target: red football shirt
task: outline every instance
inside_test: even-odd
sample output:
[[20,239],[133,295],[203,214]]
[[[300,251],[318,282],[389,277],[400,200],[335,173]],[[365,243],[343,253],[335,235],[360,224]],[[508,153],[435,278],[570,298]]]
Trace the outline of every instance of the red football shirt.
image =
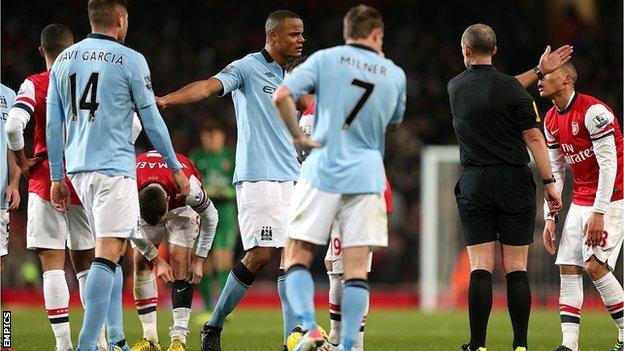
[[624,145],[619,124],[612,111],[606,104],[591,96],[583,94],[576,93],[566,110],[558,111],[555,106],[548,111],[545,118],[544,127],[548,148],[560,148],[567,164],[571,166],[574,182],[572,203],[583,206],[593,206],[598,185],[599,175],[599,167],[594,153],[592,141],[610,135],[614,135],[617,153],[617,172],[611,202],[623,199],[622,185],[624,180],[623,175],[623,167],[624,162],[623,149]]
[[[162,157],[157,151],[149,151],[138,156],[136,162],[136,176],[139,192],[146,186],[152,183],[159,183],[165,190],[169,197],[169,210],[185,206],[185,202],[175,200],[178,192],[174,181],[172,173],[167,164]],[[199,173],[191,161],[182,154],[176,153],[178,159],[185,174],[189,177],[194,176],[201,181]]]
[[[46,133],[46,99],[50,74],[48,70],[28,77],[21,85],[15,100],[14,108],[20,108],[26,111],[35,120],[34,133],[34,157],[39,157],[43,158],[31,169],[31,176],[28,182],[28,191],[36,194],[46,201],[50,201],[50,188],[51,184],[50,175],[50,171],[47,156]],[[80,205],[81,203],[75,192],[70,181],[66,178],[70,191],[72,204]]]

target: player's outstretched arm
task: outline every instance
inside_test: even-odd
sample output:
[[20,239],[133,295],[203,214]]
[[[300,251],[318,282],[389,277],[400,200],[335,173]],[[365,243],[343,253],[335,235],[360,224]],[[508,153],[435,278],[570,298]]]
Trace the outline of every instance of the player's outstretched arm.
[[552,52],[549,44],[541,56],[538,64],[535,68],[514,77],[526,88],[536,83],[539,78],[536,69],[541,73],[538,74],[544,75],[548,74],[556,70],[571,59],[571,56],[573,51],[573,47],[569,45],[565,45]]
[[213,77],[208,79],[193,82],[172,93],[166,95],[162,97],[157,97],[156,102],[160,108],[165,108],[170,106],[194,103],[218,94],[223,91],[223,85],[220,80]]

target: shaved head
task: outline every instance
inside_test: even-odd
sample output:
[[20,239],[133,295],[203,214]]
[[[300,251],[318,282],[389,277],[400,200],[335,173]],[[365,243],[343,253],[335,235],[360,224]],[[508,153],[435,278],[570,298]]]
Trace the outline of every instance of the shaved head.
[[265,25],[265,32],[267,36],[272,32],[275,32],[279,30],[281,25],[285,20],[290,19],[300,19],[300,16],[293,12],[288,10],[277,10],[270,14],[267,19]]
[[571,61],[569,61],[565,63],[558,69],[562,71],[565,75],[566,74],[570,75],[574,83],[577,81],[578,75],[577,71],[574,65]]
[[54,23],[45,27],[41,32],[40,39],[41,47],[46,54],[47,55],[52,58],[56,58],[60,53],[62,51],[73,44],[74,40],[72,31],[64,25],[58,23]]
[[493,55],[496,45],[496,35],[491,27],[485,24],[478,23],[470,26],[463,33],[461,41],[462,45],[469,47],[478,55]]

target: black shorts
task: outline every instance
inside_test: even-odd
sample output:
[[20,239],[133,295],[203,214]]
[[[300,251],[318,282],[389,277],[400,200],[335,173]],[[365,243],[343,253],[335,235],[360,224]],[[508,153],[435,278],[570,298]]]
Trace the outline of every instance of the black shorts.
[[455,188],[455,194],[459,212],[462,230],[467,246],[499,240],[502,244],[518,246],[532,244],[535,227],[536,205],[536,187],[530,168],[526,166],[517,167],[509,166],[492,166],[488,167],[469,167],[465,168]]

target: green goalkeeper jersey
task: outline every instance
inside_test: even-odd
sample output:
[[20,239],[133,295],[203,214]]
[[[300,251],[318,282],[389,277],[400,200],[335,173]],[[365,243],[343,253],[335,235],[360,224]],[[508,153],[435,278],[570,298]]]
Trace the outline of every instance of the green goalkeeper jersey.
[[215,205],[221,202],[234,201],[236,194],[232,182],[234,170],[234,163],[235,157],[233,152],[227,148],[223,148],[219,153],[212,153],[208,150],[198,149],[191,152],[190,157],[198,170],[202,177],[202,182],[208,195]]

